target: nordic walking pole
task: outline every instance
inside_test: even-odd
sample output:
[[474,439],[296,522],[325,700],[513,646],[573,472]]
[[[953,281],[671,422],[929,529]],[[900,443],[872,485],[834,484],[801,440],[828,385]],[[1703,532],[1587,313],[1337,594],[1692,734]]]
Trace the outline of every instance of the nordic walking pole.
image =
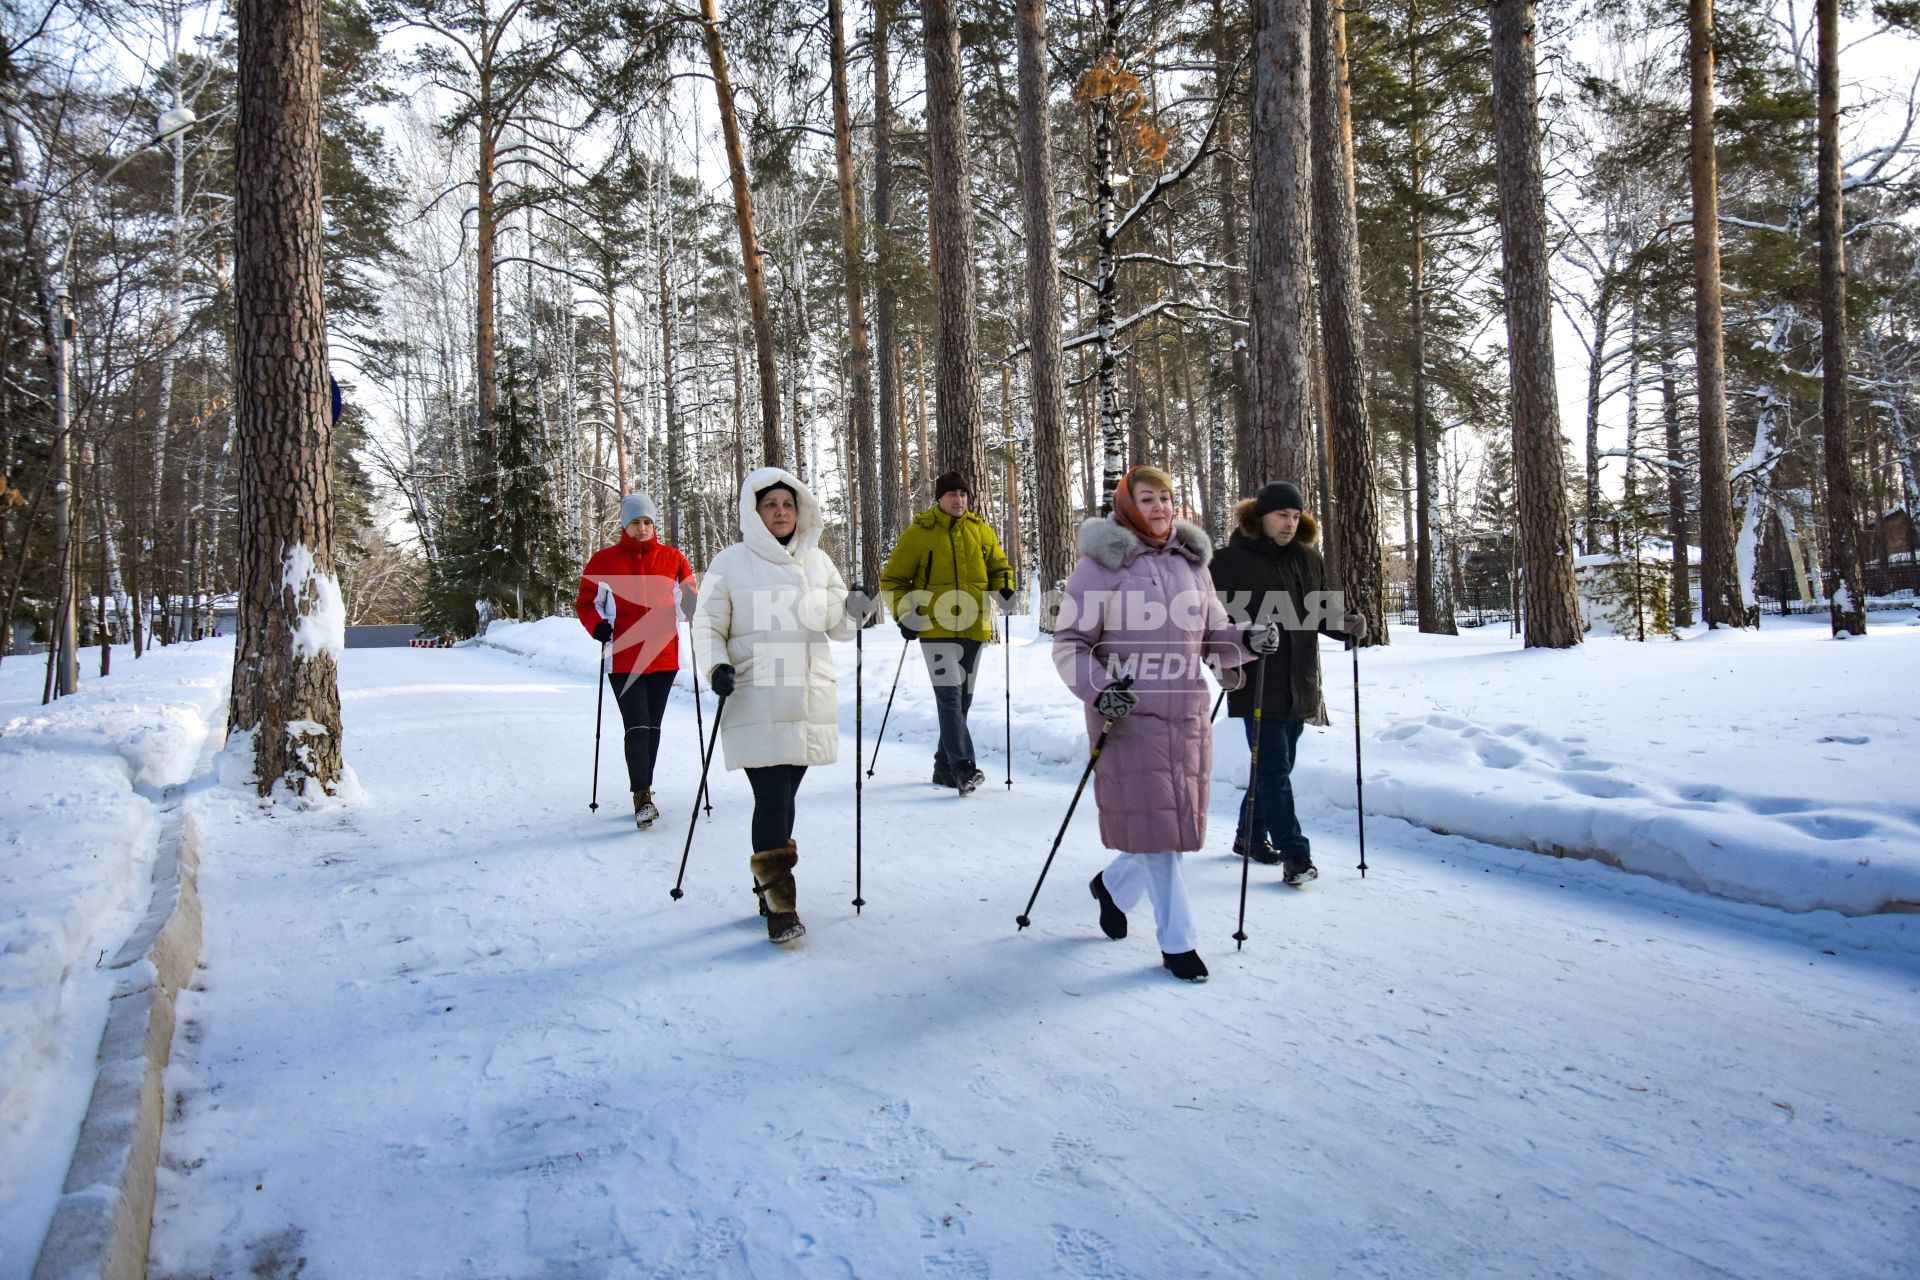
[[1227,695],[1224,687],[1217,697],[1210,714],[1209,720],[1210,724],[1216,721],[1221,706],[1225,700]]
[[1360,862],[1358,868],[1364,879],[1368,868],[1366,857],[1363,790],[1360,703],[1360,689],[1358,655],[1359,641],[1349,640],[1349,645],[1352,655],[1355,721],[1356,788],[1356,809],[1358,825]]
[[1247,937],[1244,927],[1246,903],[1252,848],[1257,834],[1253,825],[1258,774],[1257,768],[1262,728],[1262,711],[1264,691],[1264,665],[1267,655],[1262,653],[1256,660],[1253,676],[1255,687],[1252,722],[1253,730],[1251,741],[1249,783],[1243,818],[1245,837],[1242,848],[1243,863],[1237,928],[1233,936],[1236,942],[1236,951],[1241,949]]
[[852,903],[858,916],[864,905],[862,886],[863,782],[861,763],[863,740],[863,676],[864,654],[863,640],[866,624],[863,618],[856,630],[856,690],[855,709],[856,731],[854,756],[856,829],[856,892]]
[[606,672],[610,646],[610,642],[603,642],[602,653],[596,673],[596,682],[599,687],[599,695],[597,700],[593,774],[590,804],[590,812],[597,812],[597,798],[598,768],[604,707],[604,697],[607,683]]
[[[1025,909],[1016,919],[1018,929],[1023,930],[1030,925],[1030,914],[1088,780],[1093,772],[1114,723],[1113,719],[1106,719],[1093,747],[1068,809]],[[1121,679],[1114,687],[1126,689],[1133,683],[1133,676],[1129,674]]]
[[896,673],[876,739],[875,748],[866,771],[866,777],[872,777],[881,745],[884,740],[885,729],[904,666],[907,651],[912,642],[904,640],[900,658]]
[[[589,811],[597,813],[598,767],[604,708],[604,698],[609,669],[610,640],[602,642],[602,652],[596,674],[596,683],[600,686],[597,701],[593,775]],[[611,626],[616,612],[611,585],[603,581],[598,585],[595,602],[596,613]]]
[[[704,741],[705,735],[700,682],[698,675],[698,664],[697,660],[691,664],[692,683],[696,701],[697,741]],[[704,803],[706,817],[711,818],[711,802],[703,777],[700,793],[696,800],[696,807]],[[689,627],[689,650],[691,650],[691,627]],[[707,762],[703,753],[703,768]]]
[[[678,874],[670,895],[676,901],[683,897],[682,885],[695,829],[699,818],[699,807],[697,802],[690,813],[689,827]],[[716,713],[714,727],[707,737],[700,782],[701,792],[705,791],[708,770],[718,733],[727,696],[721,694],[716,701]]]

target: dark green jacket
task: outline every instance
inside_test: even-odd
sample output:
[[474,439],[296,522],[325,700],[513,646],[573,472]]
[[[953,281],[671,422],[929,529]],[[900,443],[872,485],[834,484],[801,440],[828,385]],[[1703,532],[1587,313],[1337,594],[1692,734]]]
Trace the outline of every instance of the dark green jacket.
[[[1326,604],[1316,613],[1313,596],[1328,589],[1325,561],[1316,547],[1318,528],[1311,514],[1303,514],[1297,537],[1284,547],[1266,536],[1251,498],[1236,507],[1236,526],[1225,548],[1216,553],[1210,565],[1214,584],[1234,621],[1251,626],[1272,620],[1281,627],[1281,647],[1264,660],[1262,718],[1313,721],[1319,716],[1322,696],[1317,637],[1323,632],[1338,635],[1341,617],[1337,609],[1328,617]],[[1246,686],[1229,694],[1229,716],[1245,719],[1253,714],[1254,687],[1250,679]]]
[[891,614],[912,626],[923,640],[965,638],[986,641],[992,632],[987,594],[1014,586],[1012,569],[991,526],[972,510],[955,519],[936,506],[920,513],[905,527],[883,570],[880,585]]

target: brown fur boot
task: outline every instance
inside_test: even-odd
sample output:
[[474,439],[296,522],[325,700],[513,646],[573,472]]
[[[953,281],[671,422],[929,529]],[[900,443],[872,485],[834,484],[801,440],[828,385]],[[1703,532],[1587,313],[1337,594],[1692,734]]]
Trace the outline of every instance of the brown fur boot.
[[651,789],[633,792],[636,828],[643,830],[648,829],[661,815],[653,802]]
[[780,943],[796,940],[806,931],[796,912],[797,886],[792,873],[798,859],[796,843],[790,839],[783,847],[753,853],[751,861],[755,892],[760,898],[759,910],[766,919],[770,941]]

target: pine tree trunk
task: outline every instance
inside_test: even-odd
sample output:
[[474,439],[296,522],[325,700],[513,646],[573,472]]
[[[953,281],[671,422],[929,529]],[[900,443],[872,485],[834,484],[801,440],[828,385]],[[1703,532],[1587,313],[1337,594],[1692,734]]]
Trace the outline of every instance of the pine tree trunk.
[[1252,295],[1250,420],[1248,466],[1253,485],[1284,479],[1299,485],[1311,505],[1313,482],[1306,330],[1312,311],[1310,284],[1310,120],[1309,59],[1310,5],[1291,0],[1254,0],[1253,116],[1251,149],[1250,290]]
[[877,584],[886,548],[880,526],[871,358],[863,292],[864,268],[858,238],[850,113],[842,0],[828,0],[836,164],[850,344],[852,427],[857,468],[858,519],[861,545],[859,579],[868,585]]
[[1703,617],[1709,627],[1748,625],[1735,565],[1732,493],[1729,479],[1715,140],[1713,22],[1712,0],[1689,0],[1690,149],[1696,342],[1696,385],[1700,479],[1701,592]]
[[1335,0],[1313,0],[1315,154],[1314,217],[1320,275],[1321,333],[1326,378],[1333,507],[1337,514],[1331,536],[1346,594],[1346,609],[1367,617],[1370,644],[1387,644],[1375,450],[1365,376],[1367,362],[1360,277],[1350,94],[1344,12]]
[[785,452],[781,429],[781,407],[774,337],[752,200],[730,78],[719,31],[715,0],[701,0],[701,28],[716,93],[729,172],[754,340],[759,383],[762,430],[762,466],[785,466]]
[[[1225,300],[1229,314],[1242,315],[1243,293],[1240,265],[1242,261],[1240,226],[1245,204],[1239,193],[1233,127],[1239,113],[1231,108],[1220,113],[1219,143],[1214,162],[1220,214],[1217,251],[1225,267]],[[1247,344],[1233,335],[1229,340],[1227,395],[1231,406],[1232,453],[1235,460],[1230,480],[1236,493],[1250,494],[1261,482],[1252,468],[1249,370]],[[1228,31],[1224,0],[1213,0],[1211,29],[1216,45],[1212,73],[1215,100],[1225,99],[1231,88],[1232,64],[1228,59]],[[1220,538],[1225,538],[1234,502],[1223,492]]]
[[889,25],[893,0],[873,0],[874,23],[871,39],[874,79],[873,159],[874,179],[872,221],[883,264],[875,280],[875,334],[880,445],[879,524],[876,539],[889,547],[904,523],[908,490],[904,478],[903,390],[900,373],[895,301],[889,274],[883,260],[890,243],[893,191]]
[[1867,626],[1864,575],[1860,543],[1857,486],[1849,454],[1849,414],[1847,306],[1842,159],[1839,140],[1838,0],[1818,0],[1818,185],[1822,330],[1822,407],[1830,572],[1827,578],[1832,633],[1865,636]]
[[1551,336],[1552,316],[1538,124],[1533,0],[1494,0],[1491,9],[1494,108],[1505,286],[1516,493],[1523,569],[1526,647],[1569,648],[1583,639],[1576,594]]
[[674,371],[673,296],[666,258],[664,254],[658,265],[658,292],[660,312],[663,412],[667,450],[668,500],[666,505],[668,517],[667,539],[671,546],[682,546],[682,513],[689,487],[686,483],[682,442],[683,430],[680,422]]
[[236,176],[235,369],[240,477],[240,608],[232,685],[231,729],[253,734],[257,785],[264,796],[280,784],[304,794],[310,782],[331,793],[343,769],[335,634],[338,589],[332,575],[329,401],[322,261],[320,0],[238,0],[235,7],[239,46],[238,129],[235,148]]
[[[1019,126],[1031,379],[1032,441],[1038,551],[1038,582],[1042,591],[1055,590],[1071,572],[1076,556],[1063,383],[1057,237],[1048,106],[1047,55],[1044,0],[1017,0]],[[1051,630],[1051,618],[1043,614],[1043,628]]]
[[1428,634],[1458,634],[1451,605],[1436,588],[1434,567],[1433,496],[1432,460],[1434,447],[1429,424],[1426,331],[1425,232],[1422,202],[1426,169],[1425,106],[1420,28],[1421,10],[1417,0],[1408,8],[1408,80],[1415,105],[1409,120],[1409,182],[1415,203],[1408,213],[1410,242],[1409,305],[1412,352],[1412,539],[1410,547],[1418,631]]
[[933,259],[937,308],[936,397],[938,420],[938,472],[957,470],[976,486],[984,479],[979,380],[971,201],[966,168],[967,140],[962,78],[960,32],[954,0],[929,0],[923,7],[927,87],[927,128],[930,142],[929,209],[936,231]]
[[497,246],[497,227],[495,187],[496,125],[491,113],[490,80],[483,76],[478,127],[479,140],[475,234],[476,256],[476,300],[475,361],[477,420],[475,424],[476,455],[471,464],[483,479],[496,506],[499,500],[499,484],[496,461],[487,442],[492,439],[492,426],[497,405],[496,298],[495,278]]

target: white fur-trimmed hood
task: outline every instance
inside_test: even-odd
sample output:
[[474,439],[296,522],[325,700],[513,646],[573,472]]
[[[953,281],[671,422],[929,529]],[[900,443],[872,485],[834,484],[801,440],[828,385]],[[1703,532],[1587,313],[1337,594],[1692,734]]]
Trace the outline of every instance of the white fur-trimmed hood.
[[[1119,570],[1150,549],[1143,539],[1112,516],[1088,519],[1082,523],[1078,537],[1078,551],[1109,570]],[[1211,561],[1213,551],[1210,540],[1200,527],[1191,522],[1175,519],[1165,549],[1184,556],[1203,568]]]

